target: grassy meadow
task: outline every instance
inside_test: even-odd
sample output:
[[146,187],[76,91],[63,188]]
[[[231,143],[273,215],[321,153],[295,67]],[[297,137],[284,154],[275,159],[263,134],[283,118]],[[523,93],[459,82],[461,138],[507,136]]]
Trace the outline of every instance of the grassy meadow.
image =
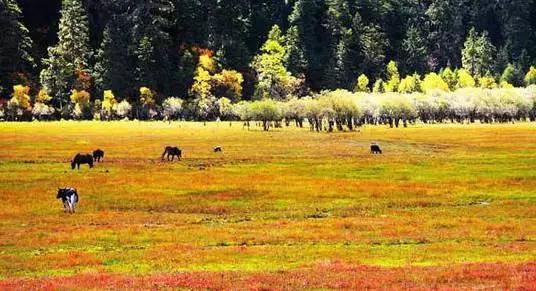
[[[534,288],[536,284],[536,125],[527,123],[500,125],[420,125],[408,128],[364,127],[359,132],[319,133],[293,127],[263,132],[261,128],[244,129],[240,123],[215,123],[111,122],[56,122],[52,123],[0,123],[0,289],[149,288],[165,287],[234,289],[405,288]],[[76,187],[80,195],[79,211],[73,215],[63,214],[61,202],[55,199],[57,187]],[[99,147],[106,152],[104,162],[89,170],[86,164],[72,172],[69,162],[76,152],[90,152]],[[160,156],[165,145],[179,145],[185,157],[179,162],[160,162]],[[370,155],[369,146],[372,141],[381,143],[384,155]],[[211,149],[217,145],[223,146],[223,154],[214,154]]]

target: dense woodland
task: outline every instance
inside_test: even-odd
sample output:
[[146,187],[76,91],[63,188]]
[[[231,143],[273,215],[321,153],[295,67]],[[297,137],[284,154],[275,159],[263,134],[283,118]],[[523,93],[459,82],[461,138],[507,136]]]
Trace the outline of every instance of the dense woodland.
[[[533,117],[533,89],[512,89],[536,83],[536,4],[536,0],[278,0],[271,1],[243,0],[0,0],[0,101],[0,118],[11,120],[43,119],[47,118],[106,119],[125,117],[140,119],[181,118],[202,120],[237,119],[241,116],[236,110],[241,100],[273,100],[290,104],[299,99],[318,101],[321,95],[343,100],[352,92],[387,92],[394,99],[416,100],[412,94],[422,94],[433,100],[436,91],[451,92],[466,88],[476,87],[517,96],[516,107],[527,117]],[[509,113],[510,118],[503,118],[500,113],[493,113],[491,119],[506,120],[523,115]],[[376,121],[392,121],[375,112]],[[384,96],[375,101],[389,103],[396,102]],[[482,93],[497,96],[499,102],[503,93]],[[328,113],[326,120],[330,124],[332,119]],[[417,101],[411,104],[417,111]]]

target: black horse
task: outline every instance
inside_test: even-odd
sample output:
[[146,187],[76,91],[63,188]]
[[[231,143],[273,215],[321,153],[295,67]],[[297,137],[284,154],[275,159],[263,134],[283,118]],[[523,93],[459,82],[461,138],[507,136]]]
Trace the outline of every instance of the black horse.
[[371,145],[371,153],[374,154],[382,154],[382,151],[379,145],[374,143],[372,144]]
[[88,154],[84,154],[78,153],[73,159],[71,162],[71,166],[73,170],[76,168],[80,169],[80,165],[83,164],[88,164],[89,166],[89,168],[93,168],[93,164],[94,160],[92,155]]
[[94,162],[101,162],[101,161],[104,157],[104,151],[100,150],[102,149],[98,149],[94,151],[93,150],[93,154]]
[[79,199],[77,191],[75,188],[58,188],[58,192],[56,198],[62,200],[64,207],[64,212],[74,213],[75,211],[76,206],[79,201]]
[[[163,161],[165,157],[167,154],[167,157],[168,161],[173,161],[176,156],[180,162],[181,158],[182,158],[182,150],[177,147],[166,146],[164,153],[162,155],[162,159]],[[171,160],[170,159],[171,156]]]
[[223,150],[221,146],[216,146],[216,148],[215,146],[213,150],[214,152],[215,153],[222,152],[222,150]]

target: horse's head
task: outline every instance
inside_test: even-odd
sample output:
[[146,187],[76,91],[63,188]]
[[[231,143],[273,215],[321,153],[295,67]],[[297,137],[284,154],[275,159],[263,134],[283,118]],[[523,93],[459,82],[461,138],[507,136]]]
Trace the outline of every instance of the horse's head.
[[74,160],[73,159],[71,162],[71,167],[74,171],[76,164]]
[[62,198],[64,190],[65,189],[58,188],[58,190],[56,198],[58,199]]

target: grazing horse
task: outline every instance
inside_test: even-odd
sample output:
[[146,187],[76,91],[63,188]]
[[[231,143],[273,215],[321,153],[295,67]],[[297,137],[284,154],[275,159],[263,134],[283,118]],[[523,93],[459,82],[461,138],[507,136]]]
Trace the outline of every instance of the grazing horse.
[[223,150],[221,146],[217,146],[215,147],[214,148],[214,153],[222,152],[222,150]]
[[76,188],[58,188],[58,192],[56,198],[58,199],[62,199],[62,200],[64,207],[64,212],[75,213],[75,209],[79,199]]
[[379,145],[374,143],[372,144],[371,145],[371,153],[374,154],[382,154],[382,151]]
[[94,163],[95,162],[99,162],[99,164],[104,157],[104,151],[100,150],[102,149],[98,149],[93,152]]
[[84,154],[78,153],[73,159],[71,162],[71,166],[73,170],[76,168],[80,169],[80,165],[83,164],[88,164],[89,166],[89,168],[93,168],[93,164],[94,160],[93,161],[93,156],[89,154]]
[[[177,147],[166,146],[164,153],[162,155],[162,160],[164,160],[164,157],[167,155],[168,162],[169,161],[173,161],[176,156],[180,162],[181,158],[182,158],[182,150]],[[171,160],[170,159],[171,156]]]

